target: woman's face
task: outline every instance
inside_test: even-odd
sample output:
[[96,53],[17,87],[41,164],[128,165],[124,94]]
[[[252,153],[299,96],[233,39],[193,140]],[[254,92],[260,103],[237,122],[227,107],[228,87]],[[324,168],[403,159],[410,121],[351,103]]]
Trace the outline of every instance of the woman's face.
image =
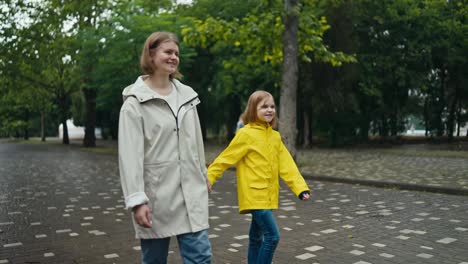
[[179,62],[179,50],[178,46],[175,42],[171,41],[167,41],[162,43],[153,51],[152,60],[155,67],[155,72],[160,73],[171,74],[176,73]]
[[269,123],[274,119],[276,110],[275,109],[275,104],[273,98],[269,97],[267,97],[261,101],[260,102],[257,106],[257,118],[262,121]]

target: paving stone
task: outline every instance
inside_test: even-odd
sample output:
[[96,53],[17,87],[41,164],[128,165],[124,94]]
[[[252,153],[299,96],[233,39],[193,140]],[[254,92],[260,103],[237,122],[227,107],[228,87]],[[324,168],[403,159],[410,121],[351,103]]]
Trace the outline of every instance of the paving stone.
[[314,257],[317,256],[310,253],[306,253],[296,256],[296,258],[302,260],[306,260]]
[[[139,263],[141,258],[139,241],[135,239],[129,212],[124,209],[119,179],[117,157],[110,155],[101,155],[61,146],[0,143],[0,210],[6,218],[0,218],[0,263],[32,263],[36,262],[55,263]],[[280,210],[273,211],[282,235],[274,259],[274,264],[315,263],[325,264],[370,263],[378,264],[408,263],[468,264],[468,226],[468,200],[462,196],[378,188],[340,183],[322,182],[307,178],[307,182],[312,190],[312,200],[305,202],[299,201],[285,185],[281,184]],[[214,192],[210,194],[210,237],[213,249],[215,263],[246,263],[249,230],[251,215],[238,215],[234,170],[230,170],[214,187]],[[428,166],[436,172],[449,167],[437,168],[431,164],[442,164],[436,159],[410,159],[404,162],[418,162],[421,168]],[[176,239],[171,239],[169,263],[181,263]],[[384,160],[371,160],[381,167],[388,160],[390,167],[403,160],[390,157],[380,157]],[[446,159],[447,163],[464,172],[466,167],[460,160]],[[366,167],[371,168],[372,163],[358,155],[354,155],[356,160],[367,163]],[[345,154],[344,158],[348,166],[355,163]],[[398,177],[404,178],[408,176],[405,172]],[[356,175],[351,169],[346,169],[350,173]],[[339,177],[342,172],[335,171]],[[48,257],[44,254],[55,254]]]
[[436,242],[444,244],[449,244],[453,242],[457,241],[457,239],[451,238],[447,238],[449,237],[445,238],[444,238],[436,241]]

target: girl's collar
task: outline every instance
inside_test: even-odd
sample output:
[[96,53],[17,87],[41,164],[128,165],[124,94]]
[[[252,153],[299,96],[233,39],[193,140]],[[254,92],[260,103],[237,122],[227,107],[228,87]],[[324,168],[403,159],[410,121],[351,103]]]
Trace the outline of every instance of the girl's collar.
[[261,127],[267,129],[268,129],[272,128],[271,124],[266,122],[258,121],[254,122],[249,123],[250,126],[255,127]]

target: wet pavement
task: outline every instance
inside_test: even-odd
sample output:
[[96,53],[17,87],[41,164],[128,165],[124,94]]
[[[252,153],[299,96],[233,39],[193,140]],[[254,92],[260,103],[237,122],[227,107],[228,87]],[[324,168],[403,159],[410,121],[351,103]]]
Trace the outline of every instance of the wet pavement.
[[[468,196],[372,187],[352,184],[316,180],[318,176],[344,178],[348,175],[364,177],[370,174],[369,179],[374,181],[401,179],[413,181],[415,185],[434,184],[463,191],[468,177],[466,159],[455,157],[440,158],[432,157],[400,157],[396,155],[374,155],[366,153],[323,153],[319,155],[313,153],[314,162],[305,162],[299,156],[299,163],[304,174],[310,174],[306,179],[312,191],[312,200],[302,203],[283,185],[280,197],[280,209],[274,212],[281,232],[281,240],[275,255],[274,263],[364,264],[369,263],[441,263],[468,264]],[[118,174],[117,156],[113,155],[96,154],[71,146],[59,146],[47,144],[0,143],[0,263],[140,263],[139,241],[135,239],[129,212],[125,210]],[[230,170],[214,186],[214,191],[210,196],[210,235],[213,248],[213,263],[246,263],[250,215],[238,215],[234,170]],[[173,238],[169,263],[181,263],[176,242]],[[208,160],[218,153],[218,148],[208,146],[207,151]],[[408,177],[412,171],[422,176]]]
[[326,180],[336,180],[342,182],[359,183],[379,186],[383,185],[413,190],[420,190],[440,192],[451,194],[463,194],[468,195],[468,151],[447,151],[437,154],[442,156],[431,155],[431,152],[414,151],[370,150],[351,150],[345,151],[327,150],[301,151],[298,160],[302,164],[301,169],[304,175]]

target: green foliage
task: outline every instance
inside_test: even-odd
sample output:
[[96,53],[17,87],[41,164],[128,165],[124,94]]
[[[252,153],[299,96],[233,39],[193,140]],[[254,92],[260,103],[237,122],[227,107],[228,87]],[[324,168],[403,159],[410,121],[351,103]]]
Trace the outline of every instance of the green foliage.
[[[447,93],[450,89],[447,85],[447,78],[462,78],[464,74],[454,69],[466,66],[466,47],[459,49],[460,43],[466,43],[466,30],[459,26],[463,24],[462,20],[455,15],[457,11],[451,9],[451,5],[462,7],[459,1],[417,1],[401,0],[382,3],[382,1],[364,0],[358,2],[356,10],[356,25],[355,29],[359,42],[358,59],[362,75],[359,83],[360,99],[367,104],[370,100],[376,102],[376,107],[369,118],[380,135],[395,135],[404,129],[405,117],[411,113],[415,114],[415,105],[419,105],[418,114],[421,119],[426,119],[427,128],[431,131],[432,126],[439,136],[444,133],[444,127],[443,120],[447,113],[444,109],[451,99]],[[426,109],[426,114],[423,118],[424,105]],[[453,60],[451,54],[458,59]]]
[[[226,130],[228,137],[232,136],[235,124],[251,92],[258,89],[270,91],[278,100],[282,66],[284,2],[280,0],[195,0],[192,5],[174,5],[172,0],[147,1],[137,0],[114,1],[104,0],[57,0],[37,1],[15,0],[0,3],[0,136],[21,136],[29,130],[36,131],[41,115],[46,117],[48,129],[71,117],[79,124],[85,122],[86,101],[81,91],[96,90],[96,109],[97,123],[109,137],[116,137],[122,89],[133,82],[140,75],[139,58],[143,42],[150,33],[161,30],[176,32],[180,39],[181,60],[180,69],[184,76],[183,82],[190,85],[198,92],[202,102],[199,108],[205,135],[216,135]],[[299,16],[299,49],[300,69],[298,107],[298,127],[302,138],[323,137],[333,145],[344,144],[367,138],[369,133],[384,136],[397,135],[406,128],[409,116],[422,122],[431,136],[452,134],[456,125],[464,125],[468,120],[468,93],[467,76],[468,40],[467,5],[465,0],[401,0],[389,1],[367,0],[303,0],[295,11]],[[14,20],[18,13],[27,18],[22,21]]]
[[[217,83],[212,92],[224,99],[222,104],[233,99],[245,102],[248,96],[252,91],[260,89],[270,91],[279,99],[279,86],[281,78],[281,68],[283,57],[283,46],[282,37],[284,29],[283,20],[284,14],[282,1],[251,1],[257,3],[242,16],[222,18],[215,16],[204,15],[201,19],[195,19],[194,24],[184,27],[181,32],[184,37],[184,42],[199,49],[206,50],[216,58],[215,62],[218,67],[213,82]],[[308,63],[315,61],[325,62],[335,66],[339,66],[346,62],[355,62],[354,57],[347,55],[342,52],[332,52],[328,46],[323,43],[323,33],[330,28],[325,17],[319,16],[315,6],[315,1],[304,1],[298,10],[300,18],[299,33],[299,56],[303,62]],[[243,104],[227,107],[228,116],[226,116],[228,130],[233,127],[237,119],[237,115],[243,108]]]
[[[215,53],[222,53],[228,49],[242,54],[244,62],[247,66],[256,67],[264,63],[266,63],[276,66],[281,65],[283,56],[282,45],[282,36],[284,29],[282,18],[283,15],[280,2],[276,1],[276,5],[272,6],[268,8],[263,6],[250,10],[245,17],[232,19],[228,21],[220,18],[208,17],[203,20],[195,20],[195,25],[192,27],[187,27],[183,28],[184,41],[193,46],[204,48],[208,48]],[[353,62],[354,58],[341,52],[330,52],[328,47],[322,41],[323,33],[329,28],[325,17],[317,18],[312,7],[304,5],[300,14],[299,50],[301,59],[309,63],[314,59],[318,61],[326,62],[336,66],[340,65],[344,62]],[[224,64],[225,68],[238,72],[243,65],[236,64],[226,60]],[[310,3],[310,0],[304,4]]]
[[[6,30],[2,30],[3,43],[0,70],[5,81],[0,89],[11,92],[13,97],[17,97],[17,105],[24,109],[23,113],[11,121],[17,124],[29,123],[31,115],[47,115],[56,108],[64,118],[68,115],[69,94],[73,89],[73,84],[76,80],[75,65],[73,59],[66,59],[72,54],[70,49],[73,45],[73,38],[62,33],[63,26],[58,15],[48,8],[47,4],[41,5],[27,1],[17,1],[7,6],[4,10],[11,12],[21,12],[27,20],[18,21],[8,18],[12,13],[0,18],[10,23]],[[28,134],[29,125],[25,125],[25,135]],[[53,107],[54,103],[57,107]]]

